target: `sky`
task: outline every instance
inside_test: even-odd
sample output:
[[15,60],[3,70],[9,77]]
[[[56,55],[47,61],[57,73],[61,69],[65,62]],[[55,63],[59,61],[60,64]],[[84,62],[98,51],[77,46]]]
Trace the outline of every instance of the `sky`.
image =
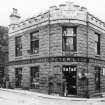
[[0,25],[7,26],[9,25],[9,16],[12,12],[12,8],[14,8],[18,9],[19,14],[20,14],[22,19],[24,19],[32,16],[37,15],[40,13],[45,11],[49,9],[49,7],[54,5],[58,6],[59,4],[63,4],[67,1],[74,2],[74,4],[86,7],[90,13],[97,17],[101,20],[105,22],[105,0],[1,0],[0,3],[1,4],[0,7]]

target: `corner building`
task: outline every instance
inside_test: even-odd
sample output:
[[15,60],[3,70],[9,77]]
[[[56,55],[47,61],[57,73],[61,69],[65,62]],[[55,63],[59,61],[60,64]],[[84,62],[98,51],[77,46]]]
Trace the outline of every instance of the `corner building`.
[[50,7],[48,11],[44,13],[42,13],[37,16],[26,19],[21,21],[18,13],[16,9],[13,9],[13,13],[10,15],[9,38],[9,77],[13,88],[21,88],[25,89],[26,88],[33,89],[38,92],[49,94],[54,94],[68,96],[72,95],[82,97],[91,97],[96,94],[101,92],[105,92],[105,23],[100,20],[88,12],[86,8],[75,5],[71,2],[67,2],[65,4],[61,4],[59,7],[54,6]]

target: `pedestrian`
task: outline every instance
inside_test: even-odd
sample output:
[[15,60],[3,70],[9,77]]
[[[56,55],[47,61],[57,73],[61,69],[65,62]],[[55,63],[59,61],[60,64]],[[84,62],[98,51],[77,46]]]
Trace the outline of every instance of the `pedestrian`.
[[67,96],[68,93],[67,88],[67,83],[66,78],[63,78],[63,88],[64,96]]
[[6,80],[6,88],[9,88],[9,82],[10,81]]
[[6,88],[6,78],[4,76],[2,79],[2,87],[5,88]]

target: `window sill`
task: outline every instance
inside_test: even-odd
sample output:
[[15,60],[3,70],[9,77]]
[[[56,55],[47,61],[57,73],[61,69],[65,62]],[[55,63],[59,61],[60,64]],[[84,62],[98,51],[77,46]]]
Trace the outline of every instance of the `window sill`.
[[39,56],[39,53],[35,54],[30,54],[30,57],[35,56]]
[[77,53],[77,51],[69,51],[63,50],[63,52],[75,53]]
[[75,54],[79,53],[75,51],[74,54]]
[[95,55],[95,57],[100,57],[102,55]]
[[74,52],[74,53],[78,51],[72,51],[74,50],[69,51],[63,50],[63,52]]
[[77,55],[79,53],[76,51],[69,51],[71,52],[67,51],[63,51],[63,54],[66,55],[70,56],[71,55]]
[[15,60],[19,60],[22,59],[22,56],[15,56]]

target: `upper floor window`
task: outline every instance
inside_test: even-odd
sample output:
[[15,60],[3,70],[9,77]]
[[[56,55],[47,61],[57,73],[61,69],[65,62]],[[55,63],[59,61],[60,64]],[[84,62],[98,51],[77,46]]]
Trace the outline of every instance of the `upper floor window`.
[[95,50],[95,53],[99,55],[100,55],[100,34],[96,33],[95,34],[95,48],[94,46]]
[[20,37],[16,37],[15,40],[15,55],[18,56],[22,56],[22,36],[18,36]]
[[31,52],[32,54],[36,54],[39,53],[39,31],[34,31],[36,32],[31,33]]
[[77,50],[76,46],[77,48],[76,41],[76,37],[77,31],[76,27],[63,27],[62,31],[63,29],[63,51],[76,51]]

